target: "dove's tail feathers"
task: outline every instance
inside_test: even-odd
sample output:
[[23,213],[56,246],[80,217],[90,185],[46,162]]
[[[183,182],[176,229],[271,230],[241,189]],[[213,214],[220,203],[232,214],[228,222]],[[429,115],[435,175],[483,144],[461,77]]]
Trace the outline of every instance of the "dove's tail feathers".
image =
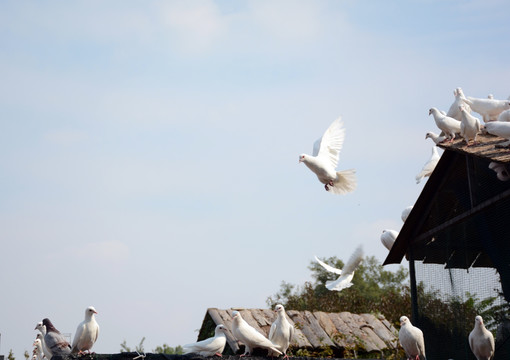
[[351,287],[354,284],[350,281],[353,279],[344,278],[346,279],[338,279],[335,281],[328,281],[326,284],[326,288],[331,291],[341,291],[344,289]]
[[355,173],[356,173],[355,169],[348,169],[350,170],[345,170],[337,172],[337,179],[333,183],[333,187],[330,187],[329,192],[336,194],[345,194],[353,191],[356,189],[357,183]]

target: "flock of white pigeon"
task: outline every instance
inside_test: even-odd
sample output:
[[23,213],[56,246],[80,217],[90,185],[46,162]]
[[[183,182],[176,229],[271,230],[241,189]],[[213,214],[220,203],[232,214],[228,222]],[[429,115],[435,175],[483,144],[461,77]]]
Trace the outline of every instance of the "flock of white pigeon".
[[33,344],[34,345],[32,360],[41,360],[45,359],[50,360],[53,355],[58,355],[83,354],[89,352],[99,336],[99,326],[95,319],[97,312],[93,306],[88,306],[85,311],[85,319],[78,326],[76,330],[72,345],[68,342],[64,336],[59,332],[48,318],[44,319],[36,325],[35,330],[39,331]]
[[[442,142],[453,141],[456,135],[460,135],[469,147],[476,142],[477,135],[482,131],[508,139],[510,145],[510,100],[496,100],[490,95],[485,99],[466,97],[460,87],[454,90],[455,99],[447,113],[434,108],[429,109],[429,115],[433,115],[435,122],[441,133],[428,132],[425,138],[431,138],[436,145]],[[312,155],[302,154],[298,157],[317,177],[327,191],[334,194],[344,194],[354,191],[356,187],[355,169],[337,171],[339,156],[345,137],[345,130],[340,117],[330,125],[321,138],[315,142]],[[47,318],[37,324],[36,329],[40,331],[34,343],[33,360],[51,359],[52,355],[64,355],[89,353],[99,334],[99,326],[95,319],[96,310],[91,306],[86,309],[84,321],[79,324],[71,345]],[[238,311],[233,311],[232,335],[246,346],[243,356],[250,355],[256,347],[268,350],[268,356],[283,355],[288,358],[286,353],[294,334],[294,328],[289,321],[283,306],[279,303],[275,308],[277,316],[270,329],[269,337],[267,338],[246,322]],[[399,340],[408,358],[418,360],[425,357],[425,349],[423,332],[412,324],[406,316],[401,316],[400,321]],[[354,273],[363,258],[363,251],[360,245],[354,252],[341,270],[325,263],[315,256],[316,261],[328,271],[338,275],[337,280],[326,282],[326,287],[332,291],[340,291],[351,286]],[[485,328],[482,317],[476,315],[474,328],[469,335],[469,344],[478,360],[490,360],[494,354],[495,347],[492,333]],[[221,356],[226,344],[226,328],[222,323],[215,327],[215,335],[207,339],[183,346],[184,353],[197,353],[203,356]],[[431,174],[440,158],[435,145],[431,157],[416,178],[417,183]],[[396,230],[384,229],[380,240],[387,249],[391,249],[398,235]],[[403,211],[401,216],[404,223],[412,209],[412,205]],[[474,111],[481,115],[485,124],[482,126],[479,119],[471,114]],[[491,168],[498,172],[498,178],[509,175],[499,173],[496,165],[491,164]]]

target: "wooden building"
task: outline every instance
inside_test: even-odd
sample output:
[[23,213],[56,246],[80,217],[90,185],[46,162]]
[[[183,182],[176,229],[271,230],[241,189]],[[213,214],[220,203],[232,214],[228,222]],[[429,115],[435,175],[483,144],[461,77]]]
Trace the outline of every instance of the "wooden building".
[[[413,322],[419,326],[425,326],[423,319],[428,315],[420,312],[419,300],[417,296],[416,271],[416,263],[425,268],[429,264],[441,264],[452,286],[461,286],[462,282],[456,282],[452,269],[464,269],[463,275],[472,283],[480,280],[470,280],[469,276],[478,268],[496,269],[489,272],[500,282],[503,296],[506,302],[510,301],[510,183],[510,154],[505,139],[490,135],[480,135],[478,144],[467,147],[462,139],[439,146],[445,150],[440,160],[424,187],[386,259],[384,264],[400,264],[405,257],[409,262],[412,298]],[[455,359],[472,358],[465,339],[459,339],[459,345],[463,350],[452,355]],[[427,355],[434,357],[434,353],[427,351]],[[447,347],[438,347],[436,342],[435,349]],[[464,325],[472,328],[472,324]]]
[[[332,350],[330,356],[342,357],[346,351],[351,352],[355,351],[359,354],[379,353],[396,350],[398,346],[398,330],[382,316],[378,317],[371,314],[353,314],[348,312],[332,313],[288,310],[287,314],[295,329],[295,333],[291,348],[292,353],[296,354],[299,349],[306,350],[305,354],[320,355],[326,349]],[[208,308],[198,337],[198,341],[213,336],[215,326],[222,323],[230,330],[227,334],[227,348],[223,353],[234,354],[244,350],[244,346],[234,338],[231,332],[232,324],[232,311],[238,310],[246,321],[261,333],[267,337],[272,323],[276,318],[274,311],[267,309],[232,309],[222,310],[214,308]]]

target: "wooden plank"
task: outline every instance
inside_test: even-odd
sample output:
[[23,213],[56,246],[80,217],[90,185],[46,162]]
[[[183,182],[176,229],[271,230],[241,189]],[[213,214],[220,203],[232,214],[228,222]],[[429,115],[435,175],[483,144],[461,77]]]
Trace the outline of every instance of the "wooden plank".
[[387,348],[386,344],[377,334],[374,330],[373,326],[368,323],[365,318],[357,314],[352,314],[352,316],[358,324],[360,329],[365,333],[367,337],[367,341],[368,341],[375,347],[374,351],[375,350],[379,351]]
[[309,321],[309,325],[313,331],[319,339],[321,343],[321,346],[331,346],[335,347],[336,346],[333,342],[328,335],[320,325],[319,321],[315,317],[312,312],[308,311],[305,311],[304,314],[305,318]]
[[368,324],[372,326],[373,330],[377,335],[386,345],[389,349],[394,349],[398,347],[398,333],[392,333],[387,326],[384,325],[382,321],[371,314],[360,314],[365,320]]
[[316,334],[315,334],[310,326],[308,321],[305,317],[303,312],[293,311],[289,311],[288,314],[300,330],[310,344],[312,348],[318,348],[322,345],[320,340]]
[[361,348],[368,352],[379,350],[378,346],[372,342],[370,338],[367,333],[360,329],[360,325],[350,312],[341,312],[340,315],[343,320],[351,330],[355,343]]
[[334,324],[339,334],[343,341],[344,345],[344,347],[347,345],[354,343],[355,339],[353,335],[352,331],[348,325],[344,322],[339,313],[327,313],[328,316]]
[[339,347],[344,348],[346,344],[344,337],[340,335],[339,331],[333,322],[330,318],[327,313],[323,312],[314,312],[313,314],[319,323],[319,324],[333,342]]
[[295,323],[290,314],[293,313],[299,313],[296,311],[290,310],[292,311],[287,311],[287,316],[289,321],[294,328],[294,337],[292,342],[292,346],[296,346],[300,348],[312,348],[313,346],[308,340],[305,335],[297,324]]

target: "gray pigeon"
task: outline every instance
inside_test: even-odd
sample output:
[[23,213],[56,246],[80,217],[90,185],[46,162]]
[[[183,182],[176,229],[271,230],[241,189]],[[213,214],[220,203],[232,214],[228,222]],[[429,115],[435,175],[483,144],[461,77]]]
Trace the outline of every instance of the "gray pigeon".
[[406,354],[408,359],[413,359],[417,360],[422,359],[426,359],[425,352],[425,347],[423,333],[420,329],[412,325],[410,321],[407,316],[401,316],[400,321],[401,327],[399,331],[399,340]]
[[493,357],[495,349],[495,344],[493,334],[485,328],[482,317],[478,315],[475,318],[475,324],[473,329],[470,333],[468,338],[470,347],[477,360],[489,360]]
[[[272,323],[269,334],[269,340],[284,354],[284,358],[288,358],[286,352],[294,335],[294,328],[288,319],[284,308],[282,304],[277,304],[274,311],[278,314],[276,320]],[[273,355],[271,349],[268,354],[269,356]]]
[[242,356],[251,355],[255,348],[261,348],[265,349],[270,350],[280,356],[283,353],[277,349],[277,346],[251,326],[242,318],[241,314],[237,311],[233,311],[232,314],[233,319],[232,326],[232,332],[235,338],[241,342],[245,345],[245,352]]
[[204,340],[189,344],[183,345],[184,354],[192,353],[196,353],[202,356],[211,356],[216,355],[221,357],[226,344],[226,334],[227,328],[222,324],[218,324],[215,329],[215,333],[214,337],[211,337]]
[[48,318],[44,318],[42,322],[46,329],[46,334],[44,337],[44,341],[47,348],[51,354],[51,358],[55,355],[69,355],[71,352],[71,346],[58,330],[56,329]]

